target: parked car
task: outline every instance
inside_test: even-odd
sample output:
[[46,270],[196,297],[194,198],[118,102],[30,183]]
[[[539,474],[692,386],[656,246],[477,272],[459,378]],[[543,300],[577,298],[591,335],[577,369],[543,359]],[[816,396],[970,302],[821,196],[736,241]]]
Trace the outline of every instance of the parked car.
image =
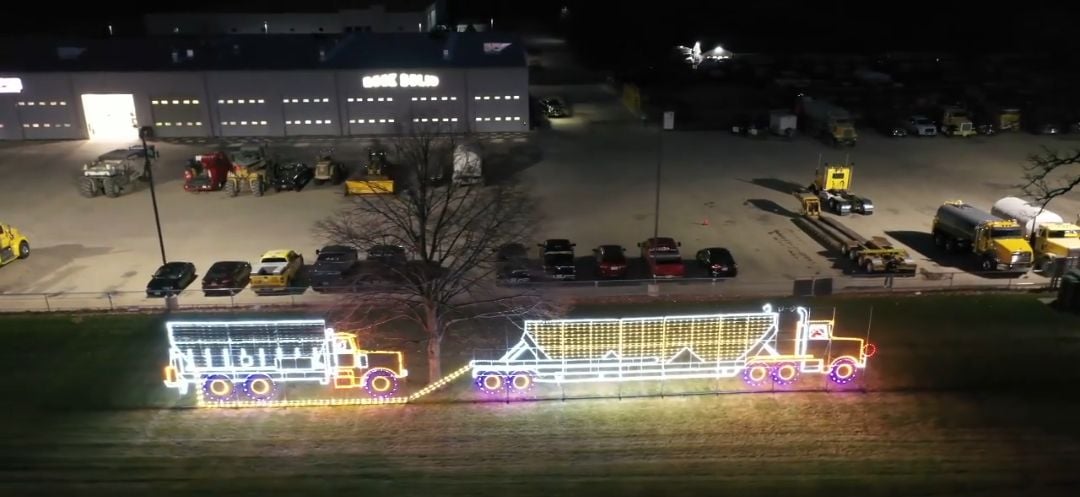
[[685,266],[679,250],[680,243],[669,237],[660,237],[656,238],[650,238],[638,244],[641,250],[641,256],[647,266],[649,275],[654,278],[680,278],[685,276]]
[[316,251],[317,258],[311,269],[310,276],[311,288],[317,292],[322,292],[340,289],[347,289],[353,285],[360,265],[358,251],[352,247],[337,245],[328,245]]
[[407,262],[407,257],[405,248],[401,246],[388,244],[379,244],[371,247],[367,250],[366,259],[370,261],[377,261],[389,265],[403,265]]
[[706,269],[712,277],[735,277],[737,274],[737,265],[729,250],[725,248],[714,247],[700,250],[697,252],[696,259],[700,265]]
[[214,263],[207,271],[202,281],[202,288],[205,296],[224,295],[234,295],[247,286],[250,280],[251,266],[248,262],[240,261],[220,261]]
[[873,127],[881,134],[887,137],[908,137],[907,124],[903,119],[896,117],[882,117],[874,120]]
[[495,261],[496,263],[496,279],[497,283],[510,284],[524,283],[532,281],[532,272],[529,267],[527,255],[527,250],[524,245],[517,243],[510,243],[500,246],[496,251]]
[[194,264],[189,262],[169,262],[159,267],[152,276],[146,287],[146,293],[148,297],[164,297],[178,294],[189,286],[196,278],[196,272]]
[[277,192],[285,190],[300,191],[314,178],[314,169],[306,164],[301,162],[286,162],[273,165],[273,170],[270,177],[271,185]]
[[575,245],[566,239],[548,239],[543,243],[537,245],[540,247],[540,258],[543,262],[543,266],[545,273],[549,278],[557,280],[576,280],[576,268],[574,258],[574,249]]
[[910,117],[907,122],[907,130],[911,135],[918,136],[936,136],[938,131],[934,122],[925,116],[916,115]]
[[540,108],[544,115],[549,118],[562,118],[571,116],[571,111],[563,98],[556,96],[542,98],[539,102]]
[[263,254],[258,265],[254,268],[250,277],[250,286],[257,295],[263,295],[278,292],[287,292],[293,289],[304,265],[303,256],[296,251],[284,249],[269,250]]
[[620,278],[625,277],[627,271],[628,265],[625,255],[625,248],[619,245],[602,245],[593,250],[596,261],[597,269],[597,276],[601,278]]

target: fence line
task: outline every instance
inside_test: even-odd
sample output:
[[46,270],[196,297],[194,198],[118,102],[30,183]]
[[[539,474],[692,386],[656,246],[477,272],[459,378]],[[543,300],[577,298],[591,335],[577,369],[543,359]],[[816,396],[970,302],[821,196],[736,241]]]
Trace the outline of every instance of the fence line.
[[[765,297],[820,296],[832,294],[981,290],[1043,290],[1053,288],[1054,280],[1027,276],[1004,278],[994,275],[952,272],[923,274],[912,277],[810,277],[791,280],[747,281],[734,278],[695,278],[664,280],[608,280],[561,282],[539,282],[500,287],[508,291],[517,288],[525,288],[554,297],[591,297],[703,295],[721,297]],[[295,306],[332,304],[355,293],[377,291],[372,289],[332,288],[319,293],[309,288],[296,288],[282,295],[257,296],[247,289],[224,293],[219,296],[206,296],[200,288],[186,289],[172,298],[149,298],[141,291],[22,293],[0,293],[0,312],[52,312],[57,311],[183,309],[212,308],[243,308],[267,306]]]

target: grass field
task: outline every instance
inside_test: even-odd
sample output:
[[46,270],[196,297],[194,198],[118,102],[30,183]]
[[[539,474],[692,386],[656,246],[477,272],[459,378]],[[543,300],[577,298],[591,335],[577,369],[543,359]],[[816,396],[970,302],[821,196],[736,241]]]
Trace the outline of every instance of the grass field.
[[[159,383],[164,360],[162,317],[142,315],[0,316],[3,409],[0,413],[0,495],[222,494],[295,495],[345,489],[409,495],[834,495],[838,492],[871,495],[1073,495],[1080,482],[1079,403],[1072,394],[1080,377],[1080,318],[1056,312],[1029,295],[976,295],[862,299],[814,299],[817,316],[837,315],[839,335],[864,336],[872,307],[871,340],[880,347],[862,393],[779,393],[510,403],[430,403],[426,405],[272,410],[172,410],[177,396]],[[617,304],[574,308],[574,316],[599,316],[753,310],[759,303],[682,303],[649,306]],[[467,361],[474,347],[499,347],[520,333],[510,325],[455,331],[446,344],[446,369]],[[413,375],[425,377],[417,336],[408,330],[378,330],[367,338],[409,350]],[[441,399],[468,390],[463,381]]]

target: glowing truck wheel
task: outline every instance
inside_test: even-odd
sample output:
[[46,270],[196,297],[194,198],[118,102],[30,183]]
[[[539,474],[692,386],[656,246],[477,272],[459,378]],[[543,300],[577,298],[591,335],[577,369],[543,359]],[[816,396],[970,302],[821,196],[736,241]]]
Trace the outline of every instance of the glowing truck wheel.
[[743,372],[743,379],[746,384],[754,387],[763,385],[770,375],[771,369],[767,364],[758,362],[747,365]]
[[492,394],[497,393],[503,390],[505,383],[504,377],[500,374],[492,372],[482,372],[477,375],[475,382],[477,388],[486,393]]
[[851,382],[857,377],[857,368],[856,363],[852,358],[846,357],[836,359],[829,368],[829,379],[838,384],[846,384]]
[[231,379],[224,375],[216,374],[205,377],[203,385],[203,393],[206,400],[217,402],[222,402],[232,400],[235,395],[235,388]]
[[373,397],[389,397],[396,393],[398,386],[398,380],[396,374],[391,370],[384,368],[375,368],[368,371],[362,379],[362,383],[366,391]]
[[253,374],[248,376],[242,386],[245,395],[250,399],[256,401],[263,401],[272,400],[275,396],[277,388],[275,384],[271,378],[264,374]]
[[530,372],[518,371],[511,374],[506,381],[507,385],[511,390],[519,392],[529,391],[534,384],[533,376]]
[[797,364],[788,362],[790,363],[782,363],[773,368],[771,376],[774,382],[779,385],[785,386],[795,383],[799,377],[799,372]]

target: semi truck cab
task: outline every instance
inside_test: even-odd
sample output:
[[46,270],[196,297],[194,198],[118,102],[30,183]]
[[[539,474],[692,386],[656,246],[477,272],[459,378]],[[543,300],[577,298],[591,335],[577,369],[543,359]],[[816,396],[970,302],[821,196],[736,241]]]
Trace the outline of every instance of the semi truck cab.
[[1070,223],[1041,223],[1032,237],[1032,247],[1039,256],[1035,265],[1036,269],[1044,269],[1055,260],[1063,258],[1075,260],[1080,259],[1080,226]]
[[987,257],[983,260],[982,269],[986,270],[1023,271],[1030,269],[1033,261],[1032,249],[1028,242],[1024,239],[1022,229],[1014,220],[988,222],[977,228],[974,244],[975,252],[983,254],[992,254],[994,257]]

